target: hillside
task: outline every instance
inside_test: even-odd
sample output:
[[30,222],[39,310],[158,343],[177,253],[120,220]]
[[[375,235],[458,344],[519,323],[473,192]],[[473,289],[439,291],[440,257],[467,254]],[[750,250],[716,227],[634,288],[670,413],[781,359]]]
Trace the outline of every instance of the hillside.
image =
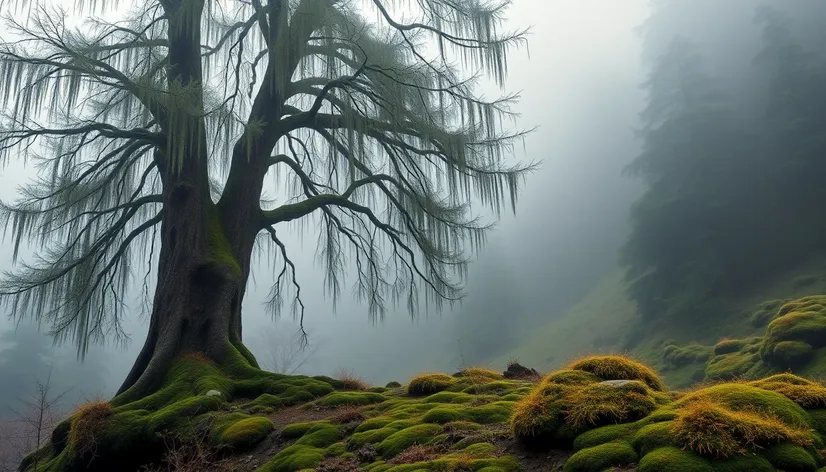
[[[826,292],[826,259],[814,258],[805,264],[778,274],[765,283],[714,301],[717,310],[707,313],[699,313],[686,319],[666,318],[644,323],[636,312],[636,307],[628,297],[622,275],[619,270],[608,275],[564,315],[536,328],[534,334],[508,353],[489,361],[493,365],[500,365],[512,358],[526,364],[549,369],[557,368],[580,356],[593,353],[626,353],[641,359],[660,370],[667,384],[674,388],[683,388],[703,379],[706,357],[693,362],[669,362],[664,357],[664,348],[669,345],[683,346],[690,345],[706,346],[709,353],[712,347],[724,338],[745,338],[762,335],[769,318],[758,324],[753,318],[761,313],[765,313],[764,305]],[[770,306],[769,312],[776,311],[780,306]]]
[[[608,470],[651,472],[678,471],[788,471],[811,472],[826,470],[821,452],[826,431],[826,387],[786,373],[758,381],[723,383],[688,392],[669,391],[654,371],[628,358],[611,356],[585,358],[546,376],[528,375],[516,380],[486,369],[468,369],[453,375],[427,374],[412,379],[406,387],[396,384],[371,389],[356,379],[258,374],[256,379],[238,380],[250,373],[240,362],[217,367],[194,355],[180,358],[163,388],[152,396],[134,401],[122,397],[84,405],[54,430],[50,443],[24,459],[21,470],[55,472],[120,470],[233,471],[282,472],[305,471],[346,472],[469,471],[492,472],[528,471],[601,472]],[[504,374],[531,373],[512,364]]]

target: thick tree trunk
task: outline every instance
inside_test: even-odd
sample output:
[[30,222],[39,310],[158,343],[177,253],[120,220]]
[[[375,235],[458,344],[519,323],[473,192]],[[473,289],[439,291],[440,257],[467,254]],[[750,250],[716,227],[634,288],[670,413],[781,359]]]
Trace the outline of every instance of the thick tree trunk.
[[[220,364],[233,344],[255,365],[255,361],[241,343],[241,308],[255,237],[260,228],[258,216],[263,177],[267,172],[266,159],[279,135],[270,132],[265,143],[258,143],[250,150],[244,147],[241,139],[234,150],[230,175],[221,201],[216,205],[211,201],[208,168],[206,128],[202,116],[196,114],[189,117],[187,125],[174,129],[167,138],[171,144],[184,146],[186,158],[175,163],[159,149],[155,156],[163,185],[163,213],[157,284],[147,339],[132,369],[118,392],[131,399],[145,395],[159,388],[171,360],[181,354],[195,351]],[[202,79],[200,20],[205,1],[197,0],[193,2],[167,1],[162,3],[168,16],[170,88],[179,82],[185,85],[200,84]],[[199,94],[197,108],[203,109],[202,98]]]
[[175,185],[164,185],[164,216],[162,222],[157,284],[147,339],[132,369],[118,391],[118,395],[128,391],[128,398],[139,398],[154,391],[160,386],[170,362],[178,355],[189,352],[197,352],[218,363],[222,362],[231,343],[244,353],[248,352],[241,345],[241,304],[248,274],[255,233],[252,218],[246,218],[247,224],[240,228],[233,209],[223,211],[211,201],[203,176],[197,171],[194,175],[175,177]]
[[180,185],[171,193],[162,224],[160,258],[158,266],[158,277],[147,339],[131,371],[117,394],[131,389],[130,396],[142,396],[158,388],[170,361],[180,354],[188,352],[198,352],[217,362],[223,361],[229,342],[237,345],[241,342],[240,323],[241,301],[249,268],[248,263],[241,265],[239,261],[250,257],[237,257],[232,250],[224,233],[219,212],[212,202]]

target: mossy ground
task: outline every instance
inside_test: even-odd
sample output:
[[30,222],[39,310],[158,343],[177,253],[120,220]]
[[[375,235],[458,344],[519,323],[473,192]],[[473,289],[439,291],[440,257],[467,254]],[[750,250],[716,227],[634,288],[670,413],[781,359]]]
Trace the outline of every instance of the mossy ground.
[[[749,382],[743,380],[716,384],[686,392],[666,392],[661,390],[655,374],[632,359],[615,356],[605,356],[585,362],[576,362],[567,369],[549,375],[516,405],[510,424],[515,437],[530,447],[549,448],[567,448],[576,451],[565,464],[565,471],[597,472],[637,464],[640,471],[748,471],[777,470],[816,471],[824,465],[822,436],[826,387],[816,382],[790,374],[781,374]],[[625,379],[617,379],[616,371],[626,372]],[[613,366],[599,370],[592,368],[596,364]],[[574,374],[584,367],[583,376]]]
[[763,334],[741,339],[723,339],[713,346],[706,346],[695,344],[684,346],[669,344],[661,348],[661,355],[669,367],[677,369],[693,369],[702,373],[695,380],[717,381],[742,378],[754,379],[780,372],[790,371],[813,377],[826,377],[826,295],[802,297],[791,301],[773,300],[760,304],[751,319],[763,320],[759,324],[765,328]]
[[[753,381],[738,380],[680,393],[668,391],[655,371],[630,358],[618,356],[584,357],[536,382],[504,380],[494,372],[478,370],[449,375],[427,374],[411,381],[407,388],[347,390],[337,380],[321,377],[269,375],[250,368],[239,355],[224,366],[216,366],[197,356],[179,358],[159,392],[141,399],[117,398],[111,402],[89,404],[76,412],[56,430],[51,443],[38,452],[39,472],[62,472],[80,470],[136,470],[150,462],[157,466],[168,444],[162,436],[177,438],[175,445],[202,437],[210,450],[218,451],[215,461],[239,465],[228,470],[253,470],[257,472],[332,471],[364,470],[369,472],[458,471],[506,472],[524,470],[558,470],[547,462],[551,456],[563,458],[558,464],[566,472],[601,472],[617,467],[635,467],[642,471],[816,471],[825,464],[818,451],[823,450],[826,427],[826,386],[788,373]],[[219,396],[204,395],[209,389],[221,392]],[[438,385],[428,393],[420,385]]]

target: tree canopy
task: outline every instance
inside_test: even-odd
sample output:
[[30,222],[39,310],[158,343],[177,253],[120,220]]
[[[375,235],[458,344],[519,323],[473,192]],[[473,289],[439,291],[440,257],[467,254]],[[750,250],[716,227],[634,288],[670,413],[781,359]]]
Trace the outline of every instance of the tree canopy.
[[253,245],[261,258],[277,260],[268,305],[277,315],[285,300],[292,300],[293,315],[303,317],[298,271],[278,233],[287,221],[311,221],[318,226],[318,257],[324,264],[327,291],[336,299],[351,272],[355,294],[367,303],[371,319],[384,317],[386,304],[404,301],[412,313],[418,311],[420,298],[435,305],[460,299],[466,265],[492,225],[470,208],[477,202],[496,212],[515,203],[521,178],[534,166],[511,162],[512,147],[527,131],[510,129],[515,93],[487,100],[480,92],[489,76],[501,87],[506,79],[508,51],[524,43],[526,31],[500,32],[508,0],[370,0],[162,0],[139,3],[81,0],[68,3],[66,11],[45,3],[11,2],[0,46],[0,76],[6,87],[1,99],[0,158],[27,161],[37,166],[37,178],[22,187],[20,200],[3,203],[0,216],[12,233],[16,257],[26,244],[34,245],[36,256],[3,275],[0,294],[16,317],[29,315],[52,324],[56,337],[74,341],[82,355],[92,341],[123,334],[124,292],[141,277],[149,299],[148,282],[136,262],[149,256],[150,270],[158,271],[158,287],[166,283],[164,263],[153,263],[176,238],[173,230],[165,240],[158,234],[174,226],[171,208],[188,195],[205,194],[210,260],[246,280]]

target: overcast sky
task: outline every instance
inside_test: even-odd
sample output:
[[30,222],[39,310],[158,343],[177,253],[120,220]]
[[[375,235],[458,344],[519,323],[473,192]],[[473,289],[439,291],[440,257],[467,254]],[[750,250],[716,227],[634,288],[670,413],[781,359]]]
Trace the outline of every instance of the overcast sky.
[[[508,15],[510,28],[532,27],[528,50],[516,51],[510,58],[508,90],[522,91],[520,127],[538,126],[538,131],[527,138],[525,151],[518,147],[516,159],[545,161],[541,169],[529,178],[515,216],[505,215],[492,241],[505,251],[520,277],[519,283],[534,312],[541,313],[545,302],[552,306],[543,287],[566,279],[580,267],[589,265],[588,255],[578,252],[586,241],[602,242],[606,228],[622,226],[626,205],[636,188],[634,183],[620,177],[621,168],[632,159],[636,151],[633,131],[643,100],[639,85],[643,80],[639,39],[633,30],[647,18],[648,0],[516,0]],[[423,314],[414,322],[403,308],[390,312],[384,324],[370,324],[366,309],[353,301],[345,289],[336,314],[323,296],[321,268],[313,262],[314,238],[303,238],[296,234],[286,238],[298,269],[307,308],[306,326],[317,350],[302,370],[315,374],[330,374],[339,369],[351,369],[371,382],[403,381],[420,371],[456,369],[461,355],[451,313]],[[264,261],[257,268],[244,305],[245,339],[260,356],[266,356],[261,337],[272,323],[261,305],[271,282],[271,270]],[[126,323],[133,340],[125,350],[111,350],[106,387],[115,390],[144,340],[146,319],[135,318]],[[16,183],[27,173],[20,162],[10,162],[0,176],[0,199],[12,200]],[[0,260],[6,269],[12,266],[8,239],[0,249]],[[613,257],[613,243],[608,242],[599,260]],[[11,328],[11,323],[0,319],[0,330]]]

